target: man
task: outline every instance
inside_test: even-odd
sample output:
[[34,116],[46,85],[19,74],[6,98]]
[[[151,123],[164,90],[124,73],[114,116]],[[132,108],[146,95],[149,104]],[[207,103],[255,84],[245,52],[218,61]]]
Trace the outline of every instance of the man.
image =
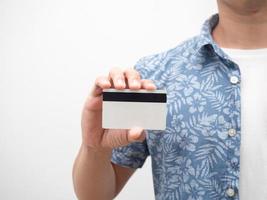
[[[155,194],[155,198],[159,200],[194,199],[212,200],[216,199],[267,200],[267,98],[265,84],[267,73],[267,0],[218,0],[219,14],[213,16],[204,24],[201,34],[166,52],[141,59],[133,69],[122,70],[118,68],[112,69],[107,77],[100,77],[96,79],[96,83],[84,106],[82,118],[82,129],[83,141],[74,166],[73,176],[75,191],[80,200],[102,200],[113,199],[120,191],[137,168],[142,166],[147,156],[151,155]],[[102,130],[101,125],[101,95],[102,89],[112,87],[119,89],[129,88],[153,90],[157,88],[166,88],[168,97],[168,104],[167,127],[165,131],[144,131],[138,127],[128,130]]]

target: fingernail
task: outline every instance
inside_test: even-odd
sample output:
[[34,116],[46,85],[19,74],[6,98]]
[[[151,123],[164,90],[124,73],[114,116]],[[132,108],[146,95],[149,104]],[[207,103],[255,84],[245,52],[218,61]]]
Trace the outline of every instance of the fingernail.
[[132,130],[135,132],[142,132],[144,129],[141,127],[132,127]]
[[109,84],[111,83],[107,80],[106,79],[102,80],[104,84]]
[[134,79],[132,82],[133,85],[138,86],[140,85],[140,82],[139,81]]
[[124,81],[122,79],[118,79],[117,82],[119,85],[124,85]]
[[148,86],[156,89],[156,86],[154,84],[150,83],[148,83]]

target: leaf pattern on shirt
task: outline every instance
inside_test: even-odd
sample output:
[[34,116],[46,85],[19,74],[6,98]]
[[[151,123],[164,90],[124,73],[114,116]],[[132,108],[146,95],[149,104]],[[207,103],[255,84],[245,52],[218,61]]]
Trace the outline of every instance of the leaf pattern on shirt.
[[[134,143],[127,146],[113,149],[112,162],[123,166],[137,168],[142,166],[147,156],[151,155],[155,196],[156,200],[224,200],[228,199],[226,192],[227,188],[231,187],[238,191],[239,170],[240,126],[240,84],[232,85],[228,79],[233,75],[240,77],[240,73],[238,68],[222,51],[211,38],[211,31],[218,21],[218,15],[213,15],[203,26],[201,34],[184,42],[171,50],[142,58],[137,62],[135,69],[139,71],[143,78],[153,80],[158,88],[165,88],[167,92],[167,128],[163,131],[149,130],[145,141],[141,143]],[[237,134],[233,137],[229,136],[227,131],[231,128],[237,129]],[[234,198],[239,199],[238,192]]]

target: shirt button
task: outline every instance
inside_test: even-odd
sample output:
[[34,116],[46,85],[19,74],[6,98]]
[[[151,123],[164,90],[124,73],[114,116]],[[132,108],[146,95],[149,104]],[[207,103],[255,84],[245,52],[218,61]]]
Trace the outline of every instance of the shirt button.
[[236,135],[236,130],[234,129],[229,129],[228,131],[228,135],[232,137]]
[[227,196],[232,197],[236,194],[235,193],[234,189],[230,188],[229,187],[226,191]]
[[237,84],[239,82],[239,78],[236,76],[231,76],[230,78],[230,82],[233,84]]

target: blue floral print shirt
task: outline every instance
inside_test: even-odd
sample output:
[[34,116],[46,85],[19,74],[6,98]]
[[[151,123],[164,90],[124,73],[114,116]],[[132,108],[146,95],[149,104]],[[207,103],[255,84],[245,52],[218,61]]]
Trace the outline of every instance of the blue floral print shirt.
[[122,166],[134,168],[142,167],[147,157],[151,156],[152,164],[155,199],[160,200],[215,200],[238,199],[240,147],[240,80],[241,80],[239,67],[223,52],[213,40],[211,33],[220,17],[216,14],[205,22],[200,34],[165,52],[142,58],[136,64],[135,69],[140,72],[142,78],[153,80],[158,88],[165,88],[167,92],[167,128],[163,131],[147,130],[148,133],[144,142],[136,142],[124,147],[114,149],[112,155],[112,162]]

